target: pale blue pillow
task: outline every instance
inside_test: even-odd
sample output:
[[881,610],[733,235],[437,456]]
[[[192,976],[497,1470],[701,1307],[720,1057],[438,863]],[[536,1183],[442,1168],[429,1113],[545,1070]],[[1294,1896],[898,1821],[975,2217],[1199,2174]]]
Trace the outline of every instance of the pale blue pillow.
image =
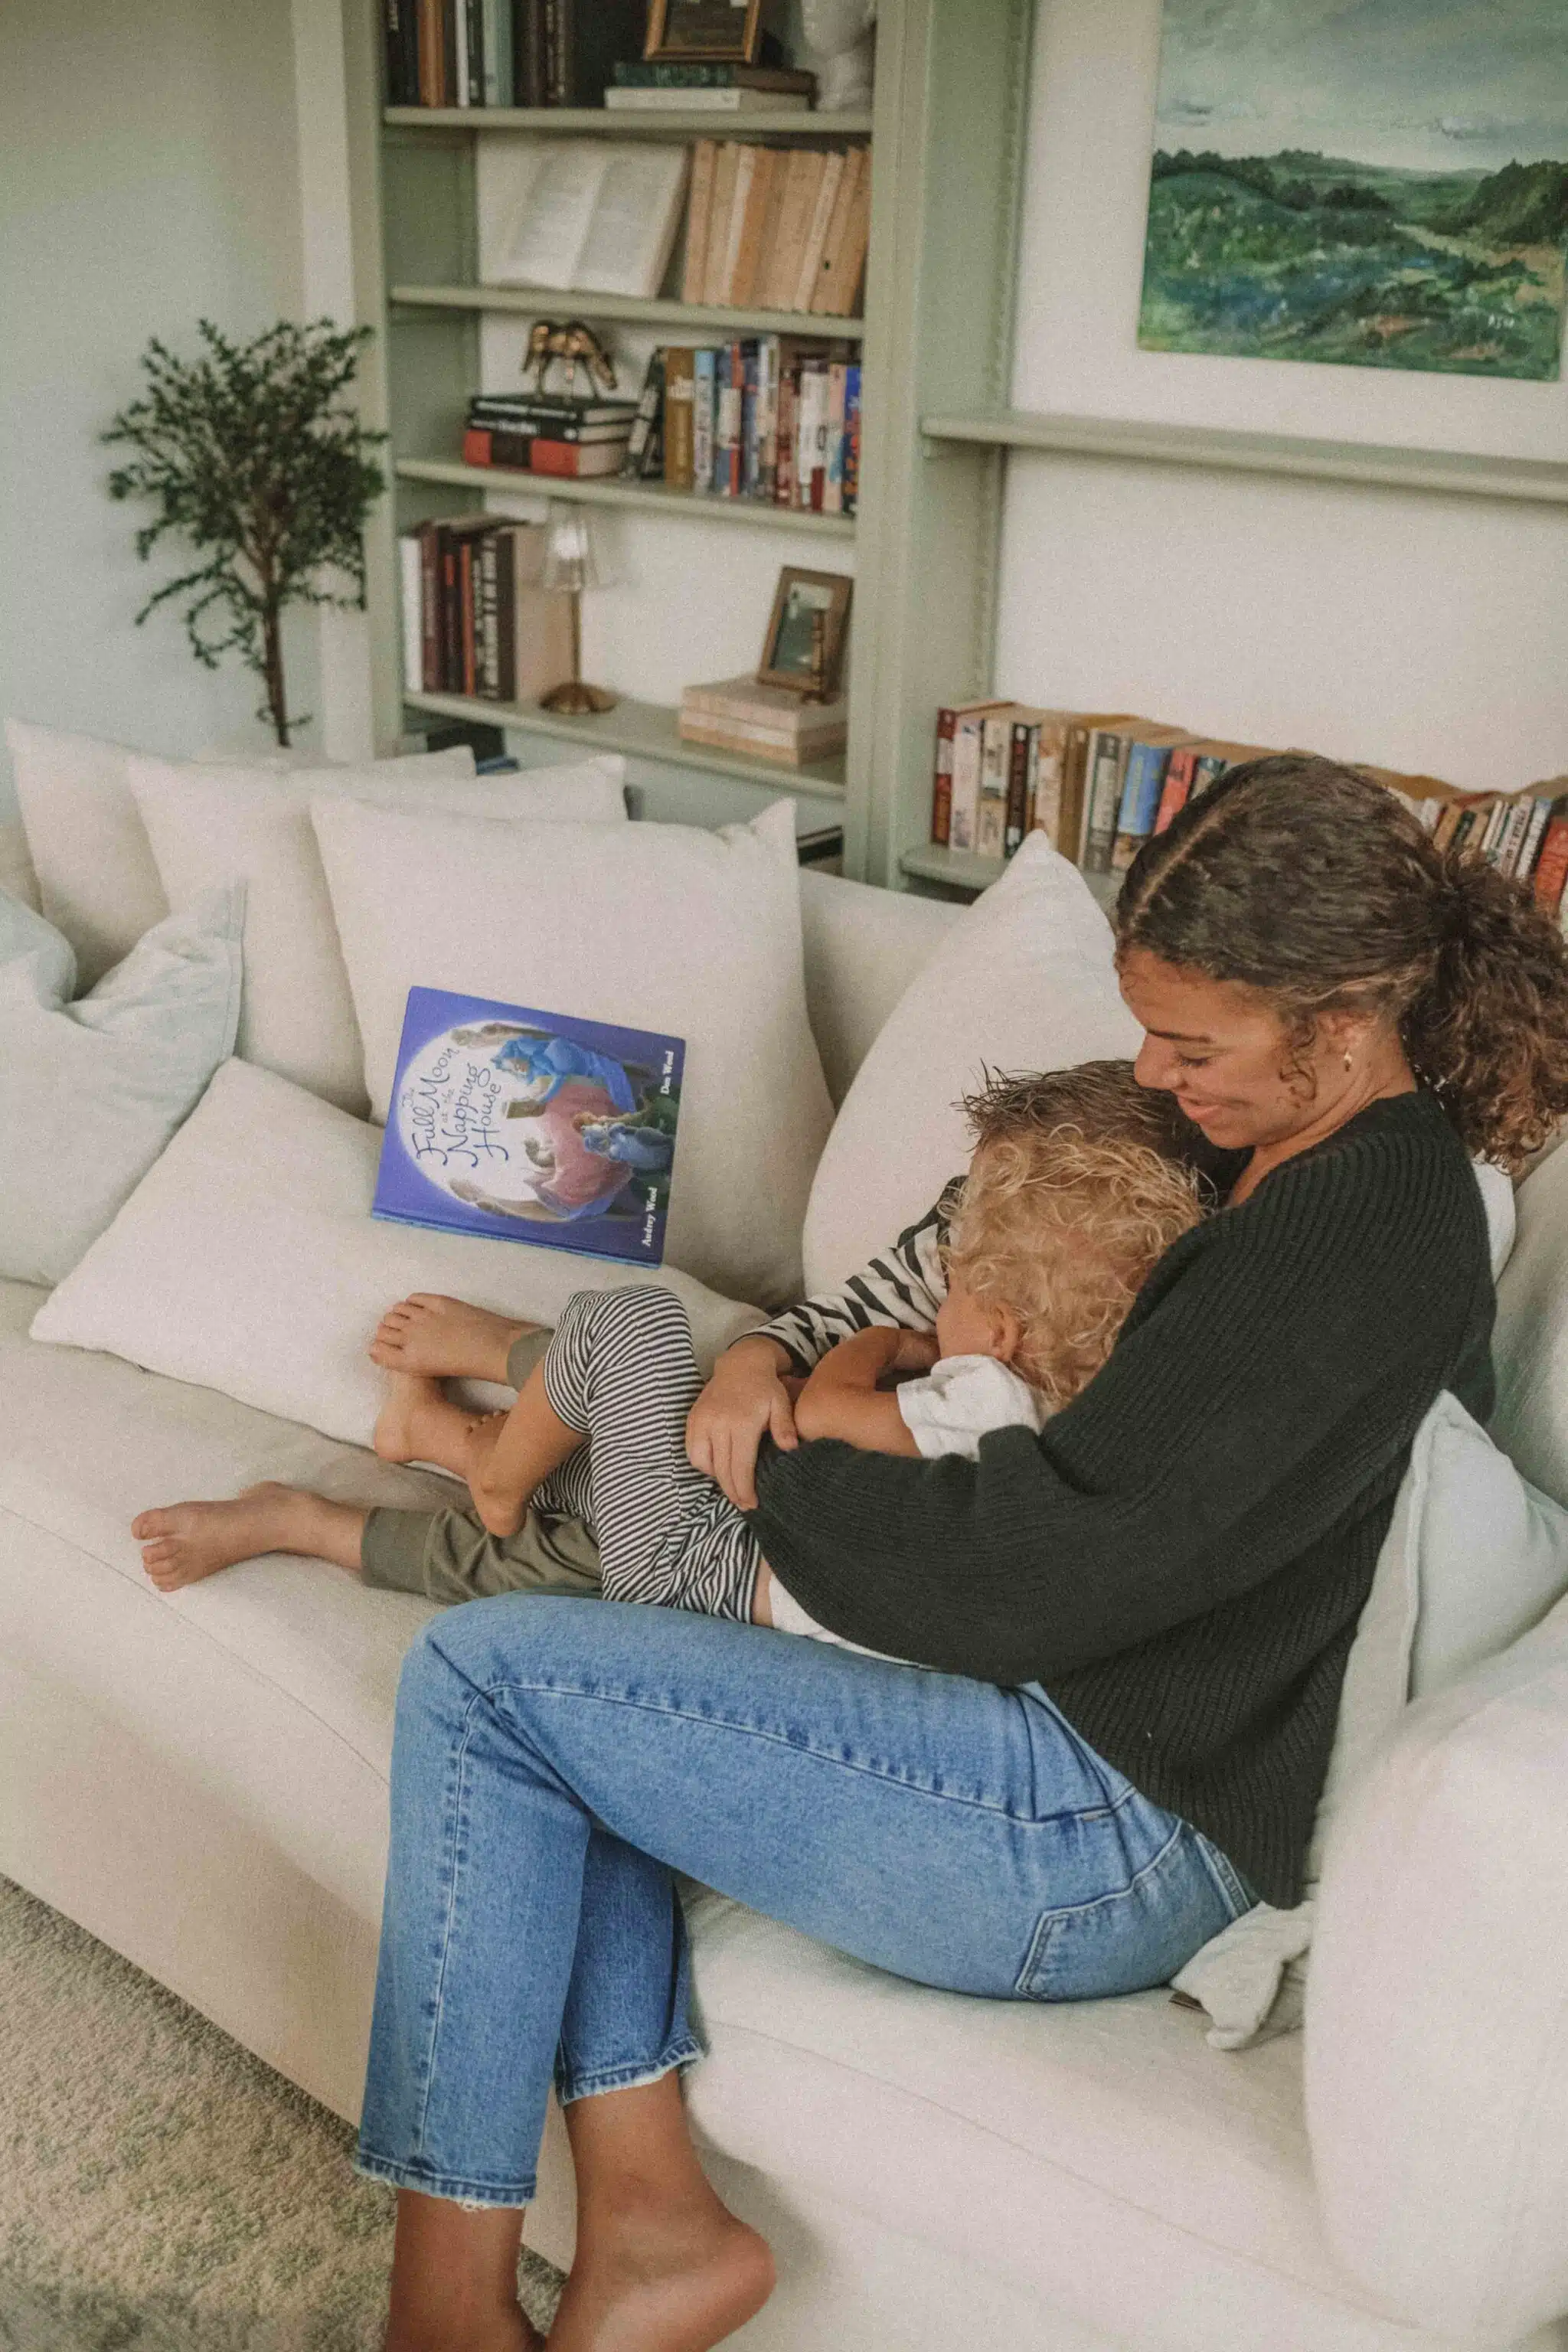
[[158,924],[79,1001],[74,1002],[76,956],[62,933],[20,901],[0,890],[0,1276],[51,1286],[68,1273],[110,1221],[195,1104],[234,1044],[241,989],[242,885],[215,889]]

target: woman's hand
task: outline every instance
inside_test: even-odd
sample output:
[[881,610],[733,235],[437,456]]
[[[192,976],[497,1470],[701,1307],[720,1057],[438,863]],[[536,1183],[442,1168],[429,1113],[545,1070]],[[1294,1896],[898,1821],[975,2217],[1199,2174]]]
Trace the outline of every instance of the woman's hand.
[[784,1379],[790,1360],[779,1344],[758,1334],[738,1340],[721,1358],[687,1421],[687,1452],[693,1467],[713,1478],[734,1506],[745,1511],[756,1507],[754,1475],[758,1446],[764,1433],[785,1451],[798,1444],[791,1396]]

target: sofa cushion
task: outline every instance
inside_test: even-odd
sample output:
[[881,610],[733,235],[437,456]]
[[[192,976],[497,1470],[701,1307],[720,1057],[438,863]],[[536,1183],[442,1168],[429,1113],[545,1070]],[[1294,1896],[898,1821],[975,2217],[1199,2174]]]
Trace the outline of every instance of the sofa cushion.
[[808,1292],[834,1286],[930,1207],[944,1181],[966,1164],[970,1143],[958,1099],[981,1083],[984,1070],[1059,1069],[1090,1058],[1136,1055],[1142,1033],[1117,992],[1110,929],[1078,869],[1050,849],[1043,834],[1032,834],[997,882],[951,926],[908,986],[857,1071],[816,1171],[805,1224],[805,1266]]
[[711,832],[677,824],[498,826],[475,820],[415,817],[342,800],[317,803],[314,813],[363,1038],[374,1115],[384,1118],[409,989],[422,986],[680,1036],[686,1044],[680,1127],[667,1234],[668,1261],[717,1288],[773,1306],[799,1296],[801,1220],[832,1112],[805,1011],[794,803],[778,802],[751,824]]
[[87,995],[75,1001],[75,956],[62,934],[38,913],[0,891],[0,1274],[25,1280],[55,1281],[69,1270],[109,1223],[189,1111],[233,1043],[240,993],[241,891],[219,887],[157,924]]
[[1321,1895],[1306,2053],[1308,2114],[1330,2237],[1377,2294],[1436,2332],[1506,2344],[1552,2322],[1556,2344],[1568,2304],[1568,1602],[1509,1651],[1412,1711],[1394,1747],[1352,1801],[1331,1849]]
[[[127,747],[13,719],[5,721],[16,785],[37,881],[42,911],[66,934],[77,954],[80,982],[86,987],[127,953],[142,933],[171,910],[130,784],[130,761],[138,755]],[[372,763],[377,774],[437,762],[448,772],[472,774],[472,751],[460,745],[440,754],[414,754]],[[274,772],[300,765],[300,754],[278,751],[247,762]]]
[[393,765],[287,771],[226,763],[176,762],[134,755],[128,762],[129,781],[170,905],[182,908],[203,890],[236,877],[247,883],[244,991],[237,1052],[361,1116],[367,1107],[363,1050],[310,811],[313,796],[362,798],[382,807],[509,820],[625,823],[624,760],[605,756],[518,775],[474,776],[471,756],[463,746],[458,754],[441,753]]
[[1564,1504],[1568,1504],[1568,1150],[1558,1150],[1538,1164],[1516,1191],[1517,1238],[1509,1264],[1498,1285],[1498,1313],[1493,1349],[1499,1391],[1491,1429],[1530,1480]]
[[[365,1352],[382,1312],[415,1289],[457,1295],[513,1317],[552,1325],[574,1290],[647,1283],[647,1269],[516,1242],[377,1220],[370,1213],[383,1134],[279,1077],[237,1059],[223,1066],[196,1110],[107,1231],[41,1309],[33,1329],[39,1341],[108,1351],[353,1443],[369,1444],[386,1381]],[[659,1276],[687,1306],[700,1360],[705,1363],[759,1317],[671,1269]],[[499,1390],[480,1401],[510,1402]]]

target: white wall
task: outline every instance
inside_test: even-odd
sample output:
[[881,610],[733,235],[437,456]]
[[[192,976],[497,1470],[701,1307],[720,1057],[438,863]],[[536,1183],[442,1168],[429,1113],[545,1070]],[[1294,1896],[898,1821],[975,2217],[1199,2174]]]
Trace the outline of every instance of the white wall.
[[[300,310],[300,232],[289,0],[4,0],[0,7],[0,711],[174,752],[267,740],[254,716],[260,682],[232,660],[212,674],[195,663],[177,618],[162,613],[136,630],[132,618],[152,587],[174,574],[172,561],[136,562],[132,534],[145,510],[111,504],[103,487],[113,455],[98,445],[99,432],[140,387],[139,356],[153,333],[187,352],[199,316],[243,336]],[[289,640],[291,698],[297,708],[315,707],[315,630],[308,621]],[[7,775],[0,766],[0,823],[15,812]]]
[[[1470,788],[1511,787],[1568,768],[1568,515],[1563,509],[1087,458],[1033,455],[1011,458],[1005,505],[996,672],[999,692],[1052,705],[1132,709],[1236,740],[1292,745],[1435,773]],[[1040,0],[1018,289],[1014,399],[1017,406],[1568,460],[1568,386],[1310,364],[1145,352],[1135,344],[1162,6],[1155,0]]]

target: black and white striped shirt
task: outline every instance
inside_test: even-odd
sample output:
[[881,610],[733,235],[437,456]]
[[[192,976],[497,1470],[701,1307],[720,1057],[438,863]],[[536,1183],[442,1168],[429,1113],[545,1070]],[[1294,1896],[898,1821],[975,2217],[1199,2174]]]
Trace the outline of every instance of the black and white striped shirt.
[[933,1207],[837,1289],[801,1302],[760,1327],[758,1332],[783,1346],[796,1371],[804,1376],[843,1339],[878,1324],[930,1331],[949,1289],[943,1252],[964,1179],[960,1175],[951,1181]]

